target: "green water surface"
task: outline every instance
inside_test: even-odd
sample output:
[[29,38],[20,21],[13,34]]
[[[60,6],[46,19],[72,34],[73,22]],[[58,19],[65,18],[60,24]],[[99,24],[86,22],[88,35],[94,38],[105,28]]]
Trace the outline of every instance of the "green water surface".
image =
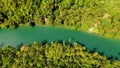
[[56,41],[68,41],[66,40],[71,39],[70,43],[77,42],[81,44],[85,45],[86,48],[91,51],[97,51],[103,54],[108,57],[112,57],[111,58],[120,60],[120,41],[118,40],[110,39],[94,35],[80,31],[73,30],[61,28],[51,27],[40,26],[36,26],[34,27],[20,27],[16,29],[9,28],[7,29],[0,29],[0,47],[4,47],[9,45],[16,48],[20,47],[18,46],[22,44],[26,44],[28,45],[34,42],[34,41],[37,42],[45,41],[46,40],[47,42]]

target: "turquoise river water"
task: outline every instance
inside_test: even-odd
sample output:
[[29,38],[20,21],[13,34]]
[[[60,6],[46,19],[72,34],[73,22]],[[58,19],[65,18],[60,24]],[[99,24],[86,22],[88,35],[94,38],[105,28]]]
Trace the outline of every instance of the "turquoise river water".
[[71,39],[70,43],[77,42],[84,45],[88,50],[93,51],[97,51],[106,56],[109,58],[114,59],[120,60],[120,40],[118,40],[110,39],[106,38],[91,34],[80,31],[72,30],[63,28],[51,27],[40,26],[37,26],[33,27],[20,27],[16,29],[9,28],[5,29],[0,29],[0,47],[5,47],[9,45],[13,47],[18,48],[20,44],[26,44],[28,45],[34,42],[34,41],[37,42],[45,41],[46,40],[47,42],[56,41],[62,40],[63,41],[68,41],[66,40]]

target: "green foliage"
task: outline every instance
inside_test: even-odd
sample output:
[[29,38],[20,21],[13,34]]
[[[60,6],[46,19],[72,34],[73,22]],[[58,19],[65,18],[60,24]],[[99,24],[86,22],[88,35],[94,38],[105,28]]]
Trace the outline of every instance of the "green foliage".
[[84,23],[82,23],[82,28],[81,26],[82,29],[87,31],[88,29],[88,25]]
[[88,67],[93,68],[99,68],[97,67],[103,68],[107,68],[112,67],[110,68],[120,67],[120,62],[116,61],[107,60],[105,56],[101,56],[98,52],[96,52],[92,54],[84,47],[75,42],[73,45],[74,46],[67,45],[65,42],[61,43],[51,42],[51,44],[47,44],[47,43],[43,45],[41,42],[40,44],[34,43],[30,46],[23,45],[19,50],[12,48],[13,47],[0,48],[0,67],[3,68],[9,67],[10,68],[24,68],[28,67],[29,68],[38,67],[36,68],[41,67],[39,68],[43,67],[54,68],[59,67],[59,68],[63,67],[68,68],[85,67],[90,68]]
[[[94,30],[93,32],[100,35],[107,37],[113,38],[120,39],[120,12],[120,0],[71,0],[0,0],[0,28],[4,28],[11,27],[13,28],[25,25],[28,26],[40,25],[44,25],[59,26],[73,29],[87,31],[96,24],[98,25]],[[113,61],[107,60],[104,56],[100,56],[97,52],[93,54],[92,54],[84,48],[86,47],[78,46],[80,45],[76,43],[75,42],[73,47],[69,46],[65,46],[67,45],[65,43],[61,44],[55,43],[51,43],[51,45],[47,44],[43,45],[34,43],[30,47],[26,46],[21,47],[20,51],[10,47],[0,49],[0,67],[4,68],[7,67],[11,67],[16,68],[21,67],[19,68],[28,67],[32,67],[30,68],[37,67],[45,67],[54,68],[51,66],[58,67],[65,67],[69,68],[74,67],[100,67],[109,68],[120,67],[120,63],[117,61]]]
[[119,0],[113,1],[115,0],[92,0],[94,1],[88,0],[51,0],[18,0],[20,1],[14,0],[0,0],[0,26],[1,28],[12,27],[14,28],[20,26],[24,25],[29,26],[40,25],[44,25],[59,26],[73,29],[87,31],[90,29],[88,28],[94,27],[95,24],[99,24],[98,25],[96,28],[97,31],[93,31],[93,33],[107,37],[119,39],[120,35],[119,33],[120,27],[119,29],[120,21],[120,13],[119,9],[120,5],[120,1]]

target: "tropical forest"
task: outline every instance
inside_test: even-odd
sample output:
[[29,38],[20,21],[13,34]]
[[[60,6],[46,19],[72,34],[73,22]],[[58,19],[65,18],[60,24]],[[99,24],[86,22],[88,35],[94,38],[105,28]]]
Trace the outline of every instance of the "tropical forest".
[[0,0],[0,68],[120,68],[120,0]]

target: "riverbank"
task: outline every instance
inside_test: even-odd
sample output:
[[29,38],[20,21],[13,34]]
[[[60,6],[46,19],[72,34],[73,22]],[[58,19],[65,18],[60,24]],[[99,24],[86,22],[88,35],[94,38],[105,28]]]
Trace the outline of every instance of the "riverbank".
[[[105,1],[97,0],[93,1],[89,0],[83,1],[74,0],[76,1],[69,0],[71,1],[65,0],[61,0],[57,1],[51,0],[53,1],[47,0],[35,1],[29,0],[31,1],[14,1],[8,0],[10,1],[0,1],[0,28],[10,28],[8,27],[16,28],[22,25],[27,25],[31,26],[42,25],[59,26],[68,28],[73,29],[86,31],[87,32],[88,30],[92,30],[92,33],[109,38],[113,38],[118,39],[120,38],[120,29],[119,24],[120,26],[120,19],[119,21],[120,15],[119,9],[118,7],[120,6],[120,2],[119,0],[113,1],[115,0],[103,0]],[[95,27],[95,24],[97,24],[97,27]]]

